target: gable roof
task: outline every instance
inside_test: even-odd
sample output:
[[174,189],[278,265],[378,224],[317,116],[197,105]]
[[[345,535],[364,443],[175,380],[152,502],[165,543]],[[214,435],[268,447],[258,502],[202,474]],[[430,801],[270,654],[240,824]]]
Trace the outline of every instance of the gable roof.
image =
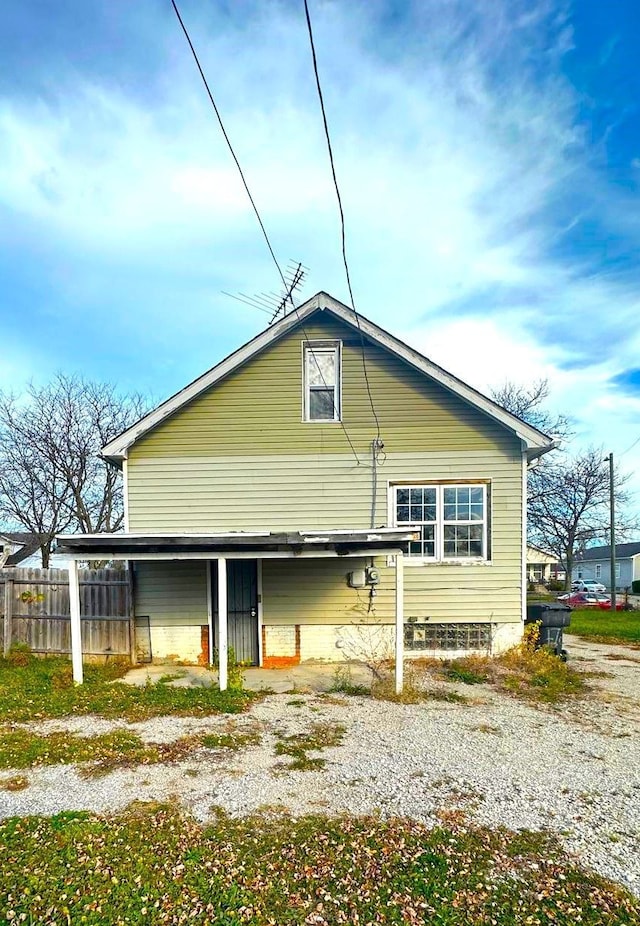
[[523,441],[531,460],[555,447],[552,438],[512,414],[493,401],[431,361],[420,353],[363,316],[324,292],[320,292],[260,333],[208,371],[151,411],[132,426],[107,443],[102,450],[102,457],[116,464],[126,458],[129,449],[134,443],[205,391],[303,323],[318,310],[327,312],[362,334],[365,339],[378,344],[429,377],[473,407],[497,421]]
[[[609,560],[611,555],[611,547],[609,546],[603,546],[588,548],[580,557],[576,557],[574,563],[589,561],[602,560]],[[640,542],[630,542],[615,545],[615,555],[617,560],[631,557],[640,554]]]
[[37,533],[19,532],[0,532],[0,545],[4,541],[18,548],[5,559],[4,566],[15,566],[40,550],[40,537]]

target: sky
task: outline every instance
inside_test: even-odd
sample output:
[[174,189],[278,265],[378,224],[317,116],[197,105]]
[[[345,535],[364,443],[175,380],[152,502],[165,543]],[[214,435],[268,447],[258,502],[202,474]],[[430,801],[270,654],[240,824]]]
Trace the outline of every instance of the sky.
[[[347,248],[357,309],[481,391],[548,378],[551,406],[574,420],[573,451],[591,444],[615,453],[640,498],[640,88],[640,7],[636,1],[471,0],[310,0],[320,70],[346,219]],[[279,280],[169,0],[4,0],[0,41],[0,388],[20,392],[28,381],[45,382],[58,371],[75,372],[164,399],[265,327],[268,316],[223,294],[278,291]],[[316,95],[302,0],[183,0],[179,5],[279,260],[298,260],[308,267],[302,298],[322,289],[347,302],[337,209]]]

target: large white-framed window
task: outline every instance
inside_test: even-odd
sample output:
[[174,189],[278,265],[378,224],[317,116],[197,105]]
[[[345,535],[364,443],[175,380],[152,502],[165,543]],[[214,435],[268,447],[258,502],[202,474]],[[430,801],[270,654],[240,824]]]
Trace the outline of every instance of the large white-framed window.
[[304,420],[311,422],[332,422],[341,420],[341,346],[339,341],[311,341],[305,343],[303,349],[303,386]]
[[394,526],[409,525],[420,529],[421,538],[409,544],[409,559],[429,562],[489,561],[489,532],[488,483],[425,484],[398,484],[391,486]]

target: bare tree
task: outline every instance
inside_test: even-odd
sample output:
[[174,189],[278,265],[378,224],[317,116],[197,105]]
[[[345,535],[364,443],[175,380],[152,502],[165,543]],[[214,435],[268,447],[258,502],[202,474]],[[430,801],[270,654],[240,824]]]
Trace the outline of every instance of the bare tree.
[[[572,457],[564,450],[544,455],[528,472],[528,536],[530,541],[556,555],[566,568],[566,582],[569,586],[574,559],[594,542],[606,538],[609,526],[609,470],[603,449],[592,448]],[[565,442],[572,438],[571,421],[566,415],[550,413],[544,406],[550,392],[547,380],[540,380],[528,387],[507,382],[499,389],[492,392],[492,398],[506,409],[540,430]],[[619,540],[632,534],[638,526],[625,515],[624,507],[630,500],[624,487],[630,477],[617,472],[615,489],[616,507],[616,532]]]
[[59,375],[44,387],[29,386],[24,397],[0,394],[0,519],[40,534],[44,568],[48,565],[54,534],[70,528],[85,533],[119,530],[123,521],[122,487],[120,473],[99,457],[100,448],[112,437],[124,430],[145,412],[145,402],[140,395],[119,395],[112,385],[88,381],[80,377]]
[[550,388],[547,379],[542,379],[535,382],[529,387],[507,381],[498,389],[492,390],[491,395],[493,400],[510,412],[547,435],[563,440],[568,440],[572,435],[570,418],[562,414],[554,414],[545,409],[544,405],[550,394]]
[[[566,585],[570,583],[575,558],[595,541],[605,539],[609,530],[610,510],[610,482],[608,462],[602,449],[591,448],[573,458],[562,454],[539,467],[535,480],[529,480],[528,497],[528,518],[530,535],[533,541],[556,555],[566,568]],[[624,507],[630,500],[624,487],[630,476],[616,473],[614,490],[616,503],[616,534],[619,540],[628,537],[636,528],[636,524],[625,516]]]

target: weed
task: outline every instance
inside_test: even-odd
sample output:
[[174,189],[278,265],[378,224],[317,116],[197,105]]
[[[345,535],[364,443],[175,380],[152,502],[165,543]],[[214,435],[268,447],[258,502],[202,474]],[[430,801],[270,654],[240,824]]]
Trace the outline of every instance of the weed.
[[326,765],[326,760],[321,757],[309,756],[309,752],[317,752],[329,747],[336,747],[342,744],[346,728],[340,724],[315,723],[308,732],[283,737],[277,741],[274,753],[278,756],[288,756],[292,761],[287,764],[287,768],[300,771],[316,770]]
[[299,698],[295,698],[287,701],[287,706],[304,707],[307,701]]
[[29,786],[29,779],[25,776],[12,776],[0,780],[0,790],[11,792],[16,792],[24,790]]
[[471,668],[461,665],[457,665],[455,662],[449,666],[445,672],[446,677],[452,681],[456,681],[471,685],[483,683],[487,681],[487,677],[486,673],[480,673]]
[[254,729],[243,731],[232,729],[225,732],[212,734],[206,734],[199,737],[199,741],[201,745],[209,749],[215,749],[238,750],[244,747],[256,745],[260,744],[262,738],[260,732]]
[[6,660],[10,666],[21,667],[27,666],[32,661],[33,657],[31,649],[29,645],[25,643],[13,643],[10,648],[6,656]]
[[329,690],[333,693],[341,693],[352,696],[362,696],[370,694],[370,690],[366,685],[353,683],[351,664],[346,663],[335,666],[333,674],[333,682]]
[[500,728],[487,723],[482,723],[473,728],[473,729],[478,732],[495,735],[502,735],[502,732]]
[[453,660],[422,662],[418,664],[427,672],[439,676],[449,681],[464,681],[468,683],[487,682],[496,688],[520,698],[532,701],[553,704],[584,694],[587,689],[585,675],[572,668],[547,649],[535,647],[536,628],[527,628],[523,642],[504,653],[493,657],[472,655]]

